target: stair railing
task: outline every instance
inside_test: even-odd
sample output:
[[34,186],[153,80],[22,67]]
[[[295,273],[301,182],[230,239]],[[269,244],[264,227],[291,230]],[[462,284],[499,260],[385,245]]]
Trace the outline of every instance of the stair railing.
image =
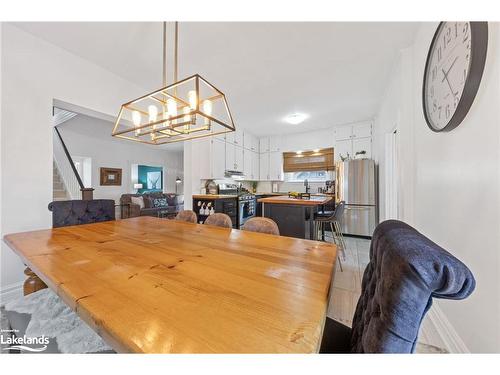
[[62,148],[63,153],[68,162],[72,172],[72,174],[76,179],[78,186],[74,187],[70,180],[71,179],[68,175],[69,171],[64,170],[67,168],[61,168],[61,160],[56,160],[58,159],[56,149],[54,149],[54,153],[56,161],[58,168],[61,173],[62,178],[72,199],[76,197],[75,188],[80,190],[81,194],[81,200],[93,200],[93,188],[85,188],[85,187],[71,156],[61,135],[57,126],[54,126],[55,134],[56,134]]

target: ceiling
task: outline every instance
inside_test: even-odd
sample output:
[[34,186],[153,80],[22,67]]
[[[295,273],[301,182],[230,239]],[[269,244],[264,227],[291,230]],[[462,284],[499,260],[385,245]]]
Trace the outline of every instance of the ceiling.
[[[226,94],[237,127],[244,128],[257,135],[283,134],[327,127],[372,118],[376,113],[399,50],[412,44],[419,23],[391,23],[387,22],[359,23],[318,23],[290,22],[264,23],[248,22],[244,23],[201,22],[179,24],[179,79],[197,72]],[[161,23],[76,22],[72,23],[16,23],[20,28],[93,62],[149,91],[161,87]],[[293,112],[302,112],[311,116],[301,125],[290,125],[283,122],[283,117]],[[169,60],[170,83],[172,64]],[[169,24],[169,36],[174,28]],[[169,49],[173,45],[169,37]]]

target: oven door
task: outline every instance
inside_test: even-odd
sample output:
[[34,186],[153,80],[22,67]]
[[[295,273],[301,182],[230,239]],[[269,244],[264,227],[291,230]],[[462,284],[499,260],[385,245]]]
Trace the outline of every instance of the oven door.
[[239,228],[241,228],[248,219],[254,216],[255,216],[255,201],[249,200],[251,201],[243,201],[239,202],[239,216],[238,214],[239,222]]

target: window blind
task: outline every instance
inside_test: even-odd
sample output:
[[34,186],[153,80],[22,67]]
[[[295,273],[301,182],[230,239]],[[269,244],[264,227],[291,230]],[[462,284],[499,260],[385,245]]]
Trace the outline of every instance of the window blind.
[[321,150],[299,152],[287,152],[283,154],[283,168],[284,172],[316,171],[334,170],[334,149],[332,148],[319,149]]

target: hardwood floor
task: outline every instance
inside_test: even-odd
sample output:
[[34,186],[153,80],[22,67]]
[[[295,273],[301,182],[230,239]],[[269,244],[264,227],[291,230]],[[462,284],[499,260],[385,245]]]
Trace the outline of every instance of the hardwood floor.
[[[352,319],[361,291],[361,285],[363,273],[369,261],[369,254],[370,240],[349,237],[345,237],[346,246],[347,246],[345,258],[342,262],[343,268],[343,272],[340,271],[339,261],[337,262],[333,286],[330,296],[330,301],[327,314],[330,318],[334,319],[348,326],[352,326]],[[428,343],[422,332],[421,332],[416,352],[419,353],[446,353],[446,350]],[[332,237],[328,231],[326,240],[330,242]],[[427,324],[424,318],[424,324]]]

